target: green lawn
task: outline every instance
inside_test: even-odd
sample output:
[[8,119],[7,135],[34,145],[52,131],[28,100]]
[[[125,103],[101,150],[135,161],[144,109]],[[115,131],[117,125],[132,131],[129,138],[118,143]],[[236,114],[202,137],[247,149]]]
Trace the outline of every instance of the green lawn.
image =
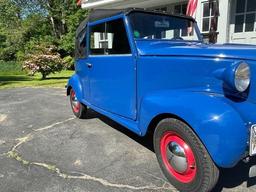
[[23,87],[51,87],[62,88],[66,85],[68,78],[75,72],[73,71],[62,71],[62,72],[50,75],[44,80],[41,79],[41,75],[39,74],[34,75],[36,76],[28,76],[25,72],[20,69],[18,64],[12,63],[6,63],[4,64],[0,62],[0,89],[8,88]]

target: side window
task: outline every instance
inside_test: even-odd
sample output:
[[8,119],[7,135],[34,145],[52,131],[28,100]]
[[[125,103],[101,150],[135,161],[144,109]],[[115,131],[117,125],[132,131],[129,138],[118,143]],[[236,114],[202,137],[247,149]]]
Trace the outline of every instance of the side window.
[[108,42],[107,40],[105,31],[106,27],[106,23],[102,23],[91,27],[90,36],[90,54],[93,55],[104,55],[105,50],[104,49],[108,46]]
[[127,35],[124,24],[122,19],[119,19],[112,21],[94,26],[91,28],[90,41],[90,54],[93,55],[105,55],[124,54],[130,54],[131,52],[129,42],[127,36]]
[[124,23],[122,19],[118,19],[118,20],[111,21],[107,23],[107,29],[106,27],[107,35],[108,33],[110,38],[109,41],[110,45],[110,49],[108,50],[108,54],[127,54],[131,53],[130,47],[127,35],[125,28]]
[[81,58],[85,58],[86,56],[86,44],[87,46],[86,39],[86,28],[85,28],[77,35],[76,40],[76,48],[75,55],[76,59]]

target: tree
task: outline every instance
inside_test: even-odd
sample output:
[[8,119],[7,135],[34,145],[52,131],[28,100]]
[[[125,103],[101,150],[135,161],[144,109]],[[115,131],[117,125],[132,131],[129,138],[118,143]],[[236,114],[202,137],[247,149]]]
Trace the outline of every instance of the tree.
[[20,9],[9,1],[4,0],[0,0],[0,34],[1,38],[0,49],[0,60],[11,60],[15,58],[15,54],[19,49],[21,47],[20,44],[22,37],[21,28]]
[[80,9],[76,8],[70,12],[73,12],[69,14],[68,14],[66,18],[66,21],[67,31],[65,34],[61,36],[60,44],[59,48],[64,50],[68,55],[74,56],[74,46],[76,30],[81,21],[85,19],[88,15],[88,11],[87,11]]
[[[81,20],[86,16],[87,11],[82,9],[76,5],[76,1],[74,0],[12,0],[16,6],[23,8],[22,9],[22,15],[28,15],[32,13],[41,13],[45,15],[48,19],[51,24],[52,29],[52,33],[55,37],[59,39],[68,32],[68,25],[78,25]],[[76,22],[71,24],[70,21],[68,24],[67,22],[70,18],[71,15],[72,19]]]
[[36,73],[41,73],[42,75],[42,79],[46,79],[47,76],[52,73],[58,72],[62,70],[64,66],[63,61],[60,56],[60,55],[57,51],[56,47],[52,46],[40,45],[41,46],[37,46],[37,50],[36,50],[31,54],[29,54],[24,62],[23,67],[24,70],[28,70],[32,76]]
[[28,54],[37,46],[44,43],[50,44],[57,47],[58,52],[60,53],[61,57],[69,57],[74,55],[74,48],[75,32],[78,25],[87,15],[87,11],[77,7],[75,0],[0,0],[0,60],[23,60],[27,54]]

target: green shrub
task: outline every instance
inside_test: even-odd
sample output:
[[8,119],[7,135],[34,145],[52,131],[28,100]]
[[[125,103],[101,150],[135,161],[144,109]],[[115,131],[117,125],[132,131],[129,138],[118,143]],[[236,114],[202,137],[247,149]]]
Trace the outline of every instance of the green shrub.
[[11,75],[14,75],[25,74],[25,71],[22,71],[22,65],[19,63],[15,61],[1,61],[0,59],[0,76],[1,74],[4,75],[2,74],[9,75],[7,74]]
[[64,65],[65,69],[69,70],[73,70],[74,68],[74,58],[70,56],[67,56],[63,58]]

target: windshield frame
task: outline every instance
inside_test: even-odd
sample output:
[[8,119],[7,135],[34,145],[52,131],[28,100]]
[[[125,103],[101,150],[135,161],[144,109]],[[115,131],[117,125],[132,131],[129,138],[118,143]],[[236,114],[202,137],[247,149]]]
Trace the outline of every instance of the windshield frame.
[[181,40],[163,39],[150,39],[136,38],[133,33],[132,35],[131,33],[132,38],[136,41],[141,41],[139,40],[146,41],[165,41],[178,42],[176,41],[183,42],[203,42],[203,38],[202,37],[201,32],[197,24],[197,21],[192,17],[184,15],[180,15],[170,14],[162,12],[156,11],[136,10],[133,10],[133,11],[128,12],[126,16],[129,24],[130,31],[133,31],[132,22],[130,16],[132,14],[138,13],[142,13],[156,15],[173,17],[183,19],[189,20],[189,21],[193,22],[194,28],[194,32],[195,32],[198,39],[199,40]]

